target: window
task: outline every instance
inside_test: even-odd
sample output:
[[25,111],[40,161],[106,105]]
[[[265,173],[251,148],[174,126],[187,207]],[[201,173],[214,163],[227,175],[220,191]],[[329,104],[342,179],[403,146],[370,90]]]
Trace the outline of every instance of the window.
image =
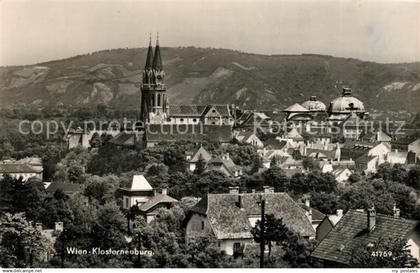
[[201,229],[204,230],[204,221],[202,221],[201,224]]
[[158,94],[157,99],[157,106],[161,106],[161,94]]
[[196,119],[194,117],[193,122],[196,122],[198,120]]
[[180,122],[184,122],[184,119],[182,118],[181,117]]
[[128,201],[129,201],[127,197],[125,199],[125,207],[128,208],[129,204],[128,206]]

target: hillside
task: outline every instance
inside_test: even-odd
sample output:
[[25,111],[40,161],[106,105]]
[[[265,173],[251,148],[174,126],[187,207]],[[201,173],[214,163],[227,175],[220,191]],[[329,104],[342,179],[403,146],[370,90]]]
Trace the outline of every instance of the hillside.
[[[244,108],[269,109],[281,109],[295,102],[300,102],[313,95],[328,104],[331,99],[340,95],[342,85],[352,86],[355,95],[363,101],[370,112],[383,111],[416,112],[420,105],[420,64],[381,64],[351,59],[317,55],[264,55],[248,54],[230,50],[187,47],[189,48],[162,48],[170,103],[234,103]],[[145,61],[146,48],[108,50],[30,66],[0,67],[0,107],[41,107],[46,105],[53,106],[61,104],[68,106],[90,106],[102,103],[116,108],[133,109],[139,105],[140,100],[139,87],[141,71]]]

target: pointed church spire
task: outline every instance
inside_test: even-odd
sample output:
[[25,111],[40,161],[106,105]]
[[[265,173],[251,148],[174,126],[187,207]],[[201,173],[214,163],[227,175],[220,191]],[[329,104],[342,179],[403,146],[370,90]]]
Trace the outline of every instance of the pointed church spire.
[[153,50],[151,40],[151,34],[150,32],[149,41],[149,45],[146,59],[145,70],[152,69],[153,61]]
[[157,70],[161,70],[163,69],[161,57],[160,51],[159,40],[159,33],[157,33],[157,39],[155,51],[154,55],[153,64],[153,69]]

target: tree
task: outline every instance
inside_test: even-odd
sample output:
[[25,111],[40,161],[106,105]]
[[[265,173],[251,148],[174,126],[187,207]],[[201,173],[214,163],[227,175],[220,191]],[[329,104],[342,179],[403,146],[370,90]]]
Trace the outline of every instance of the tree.
[[311,267],[314,262],[310,256],[315,248],[316,244],[315,240],[312,240],[300,237],[299,235],[289,230],[289,231],[285,237],[286,238],[282,243],[282,248],[284,251],[283,259],[288,262],[289,266],[295,268],[295,267],[304,268]]
[[0,220],[0,263],[1,267],[30,267],[35,266],[40,267],[44,261],[44,258],[52,252],[52,248],[47,239],[42,236],[40,232],[31,225],[25,218],[23,213],[13,214],[6,213]]
[[280,191],[284,191],[288,188],[289,184],[289,180],[279,166],[274,165],[267,170],[263,173],[264,185],[271,186],[275,188],[275,190]]
[[[266,215],[264,225],[264,239],[268,244],[268,256],[271,256],[272,246],[273,241],[278,245],[280,245],[282,241],[286,239],[286,237],[288,230],[284,223],[283,223],[282,219],[278,219],[274,217],[274,215],[270,214]],[[251,232],[254,238],[254,242],[261,243],[261,223],[259,219],[255,225],[252,229]]]
[[200,153],[198,160],[196,164],[196,167],[194,171],[195,174],[201,174],[205,171],[206,163],[203,158],[201,154]]
[[368,268],[407,268],[405,267],[413,268],[418,266],[418,262],[410,253],[409,247],[405,239],[399,238],[390,238],[386,239],[382,238],[376,241],[368,243],[365,241],[352,250],[350,262],[351,267]]

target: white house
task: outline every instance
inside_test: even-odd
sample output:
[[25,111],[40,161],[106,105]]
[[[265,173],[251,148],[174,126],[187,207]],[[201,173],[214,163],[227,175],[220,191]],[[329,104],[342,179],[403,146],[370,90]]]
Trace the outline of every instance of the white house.
[[262,148],[264,147],[264,143],[260,140],[256,134],[252,132],[237,132],[234,137],[238,142],[243,143],[249,144],[258,148]]

